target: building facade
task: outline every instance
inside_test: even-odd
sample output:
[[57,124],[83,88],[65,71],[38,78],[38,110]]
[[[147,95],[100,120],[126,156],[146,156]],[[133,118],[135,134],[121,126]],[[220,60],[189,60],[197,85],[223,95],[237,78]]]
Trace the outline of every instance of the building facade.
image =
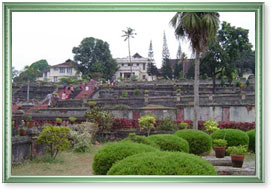
[[131,77],[131,75],[136,77],[137,80],[144,81],[151,81],[156,79],[156,76],[152,76],[148,75],[148,66],[151,62],[151,60],[143,57],[137,53],[132,56],[131,57],[131,63],[129,57],[121,58],[117,58],[116,60],[119,65],[119,69],[118,70],[115,74],[115,79],[119,80],[125,78],[127,79]]
[[43,72],[42,77],[41,77],[37,80],[52,82],[60,82],[58,81],[62,78],[76,77],[78,79],[82,78],[81,77],[81,73],[78,73],[76,69],[74,68],[73,63],[70,59],[61,64],[55,65],[50,67],[44,71]]

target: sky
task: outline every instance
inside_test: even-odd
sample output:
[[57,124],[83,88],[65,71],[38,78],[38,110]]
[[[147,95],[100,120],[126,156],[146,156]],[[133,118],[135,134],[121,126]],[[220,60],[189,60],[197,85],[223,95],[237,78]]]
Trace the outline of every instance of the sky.
[[[134,29],[136,33],[135,38],[131,39],[131,55],[138,53],[143,57],[147,57],[151,39],[152,41],[155,62],[159,69],[161,67],[163,38],[163,32],[165,32],[171,59],[175,59],[179,42],[175,37],[174,30],[169,24],[170,19],[174,16],[175,12],[124,12],[120,13],[112,12],[75,12],[71,13],[59,12],[13,12],[12,29],[12,65],[17,70],[22,70],[25,66],[42,59],[46,59],[49,65],[54,65],[62,63],[69,59],[73,59],[72,48],[79,45],[82,40],[87,37],[92,37],[100,39],[109,43],[111,53],[114,58],[128,57],[128,45],[122,36],[124,30],[128,27]],[[255,45],[255,14],[252,12],[220,12],[220,22],[226,21],[233,26],[240,27],[249,30],[249,39],[253,46]],[[193,56],[191,50],[189,40],[185,39],[180,41],[182,50],[189,58]]]

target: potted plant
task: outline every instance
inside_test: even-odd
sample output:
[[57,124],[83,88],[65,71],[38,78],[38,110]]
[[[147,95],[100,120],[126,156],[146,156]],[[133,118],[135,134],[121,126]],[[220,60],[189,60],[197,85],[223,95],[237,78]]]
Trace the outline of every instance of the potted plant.
[[96,103],[95,101],[89,101],[88,104],[91,109],[95,107]]
[[26,134],[26,128],[24,126],[20,126],[19,129],[19,135],[21,136],[25,136]]
[[227,143],[227,141],[223,139],[216,139],[214,140],[213,141],[213,148],[215,152],[216,158],[224,158],[225,154],[226,147]]
[[182,91],[181,88],[178,88],[176,91],[178,96],[180,96]]
[[179,126],[181,130],[182,129],[188,129],[189,125],[188,123],[184,122],[180,122]]
[[56,122],[58,126],[59,125],[60,126],[62,122],[62,119],[60,118],[56,118]]
[[241,146],[236,146],[228,147],[227,152],[230,153],[232,162],[232,166],[235,167],[242,168],[244,159],[245,158],[245,154],[249,153],[248,152],[247,149],[247,145],[239,145]]
[[32,117],[33,116],[29,115],[27,117],[27,123],[26,121],[27,128],[32,128],[34,125],[34,120],[33,122]]
[[71,124],[75,124],[73,123],[75,122],[77,118],[73,117],[69,117],[69,120]]

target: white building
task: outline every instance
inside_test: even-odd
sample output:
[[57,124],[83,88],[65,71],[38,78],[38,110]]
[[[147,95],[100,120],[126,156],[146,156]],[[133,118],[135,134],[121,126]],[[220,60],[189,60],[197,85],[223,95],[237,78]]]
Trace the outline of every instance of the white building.
[[79,79],[81,78],[81,74],[77,72],[73,65],[73,63],[70,59],[64,62],[64,63],[52,66],[51,66],[43,72],[42,77],[41,77],[37,80],[52,82],[57,82],[62,78],[77,77],[75,78]]
[[147,72],[148,68],[148,66],[151,62],[151,60],[143,57],[137,53],[132,56],[131,57],[131,64],[129,57],[123,58],[117,58],[116,60],[119,65],[119,69],[118,70],[115,74],[115,78],[118,80],[122,78],[130,78],[131,74],[131,70],[132,71],[132,75],[134,75],[136,76],[138,80],[142,80],[151,81],[156,79],[156,76],[149,76]]

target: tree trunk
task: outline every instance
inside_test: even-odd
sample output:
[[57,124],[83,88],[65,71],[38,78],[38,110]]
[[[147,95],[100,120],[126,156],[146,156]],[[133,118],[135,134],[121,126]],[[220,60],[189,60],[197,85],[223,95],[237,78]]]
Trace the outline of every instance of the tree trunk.
[[27,103],[29,103],[29,97],[30,85],[30,81],[28,79],[27,88]]
[[194,114],[193,129],[199,130],[198,129],[199,112],[199,73],[200,59],[200,55],[198,51],[196,53],[195,68],[194,85]]
[[128,37],[128,44],[129,58],[131,70],[130,79],[132,76],[132,67],[131,60],[130,47],[130,41]]

